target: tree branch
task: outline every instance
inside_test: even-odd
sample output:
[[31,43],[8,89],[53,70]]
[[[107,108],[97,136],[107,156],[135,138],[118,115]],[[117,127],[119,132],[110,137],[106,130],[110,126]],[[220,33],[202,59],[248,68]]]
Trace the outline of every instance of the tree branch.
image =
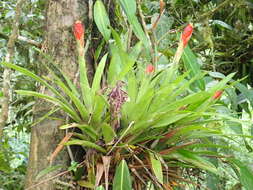
[[[18,36],[16,40],[18,40],[18,41],[26,43],[26,44],[34,46],[39,48],[41,47],[41,43],[38,42],[34,40],[29,39],[23,36]],[[9,40],[10,37],[5,34],[1,33],[0,34],[0,38],[2,38],[8,40]],[[16,41],[15,43],[17,43]]]
[[[3,92],[3,96],[1,104],[2,108],[1,106],[0,125],[0,142],[2,141],[3,135],[3,130],[7,120],[8,120],[9,109],[9,105],[10,93],[9,94],[10,82],[11,70],[8,68],[4,68],[3,79],[3,86],[2,90]],[[5,59],[6,62],[11,62],[13,58],[14,54],[14,50],[15,42],[18,37],[19,21],[20,16],[21,12],[21,8],[25,1],[26,0],[18,0],[16,7],[14,20],[13,23],[13,28],[11,36],[9,38],[7,45],[7,53]]]

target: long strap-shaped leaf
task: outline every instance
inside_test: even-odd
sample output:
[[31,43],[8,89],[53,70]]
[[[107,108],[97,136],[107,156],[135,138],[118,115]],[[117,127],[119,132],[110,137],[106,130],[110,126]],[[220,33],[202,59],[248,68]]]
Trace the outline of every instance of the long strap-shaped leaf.
[[85,106],[75,94],[75,92],[71,92],[71,91],[62,81],[62,80],[53,73],[51,71],[51,73],[53,76],[55,80],[55,82],[62,90],[66,95],[68,95],[75,105],[83,119],[86,120],[88,119],[88,112]]
[[105,54],[99,63],[97,68],[96,71],[93,81],[92,86],[92,90],[93,94],[100,89],[100,85],[103,74],[103,73],[105,66],[107,57],[107,53],[106,56]]
[[94,143],[88,141],[76,139],[72,140],[71,140],[64,144],[67,145],[79,145],[90,148],[93,148],[101,152],[106,153],[106,150],[100,146]]
[[[182,58],[185,66],[188,71],[189,69],[191,77],[193,77],[200,74],[201,72],[199,64],[198,64],[196,56],[194,54],[189,47],[190,46],[188,46],[184,48],[184,50]],[[205,90],[205,81],[202,79],[198,79],[200,80],[195,81],[200,90]]]
[[[88,108],[89,112],[92,112],[92,103],[91,90],[88,79],[87,75],[87,71],[85,59],[83,54],[80,54],[78,57],[80,73],[80,83],[82,95],[83,97],[83,101],[87,108]],[[81,48],[83,47],[79,47],[77,48]]]
[[[58,128],[63,129],[68,129],[77,127],[78,128],[81,130],[82,130],[83,133],[88,135],[89,137],[95,141],[99,138],[99,134],[94,130],[92,126],[84,124],[79,124],[74,123],[70,124],[67,124],[60,127]],[[88,140],[86,139],[88,138],[84,139],[84,140]]]
[[111,34],[110,25],[110,21],[108,16],[104,5],[102,1],[101,0],[97,0],[94,6],[94,19],[97,26],[99,30],[103,36],[106,41],[109,41]]
[[72,107],[70,107],[66,104],[60,100],[56,98],[40,93],[32,91],[20,90],[16,90],[17,93],[22,95],[38,97],[39,98],[44,99],[52,103],[61,107],[64,111],[70,115],[70,117],[74,119],[75,121],[80,122],[81,120],[77,113],[74,111]]
[[56,95],[62,102],[70,107],[72,106],[68,103],[68,102],[54,87],[49,84],[44,80],[40,77],[32,72],[26,69],[16,65],[10,63],[2,62],[1,64],[5,66],[13,69],[22,73],[27,76],[31,77],[32,78],[46,87]]
[[67,84],[74,94],[78,97],[80,97],[81,96],[77,90],[76,85],[74,85],[74,84],[66,74],[59,68],[58,68],[63,77],[67,83]]

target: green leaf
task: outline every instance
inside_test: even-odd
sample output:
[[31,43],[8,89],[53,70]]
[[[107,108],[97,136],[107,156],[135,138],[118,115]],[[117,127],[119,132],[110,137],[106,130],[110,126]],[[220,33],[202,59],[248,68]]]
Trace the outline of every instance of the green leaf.
[[[190,76],[193,77],[200,74],[201,72],[200,67],[197,61],[197,58],[189,47],[190,46],[185,46],[183,54],[182,59],[186,68],[186,70],[190,71]],[[202,90],[205,90],[205,83],[203,79],[200,79],[196,81],[197,86]]]
[[67,124],[59,127],[59,128],[64,130],[65,129],[75,128],[76,127],[80,129],[80,131],[81,129],[83,133],[88,135],[90,138],[94,140],[94,141],[98,139],[99,135],[97,133],[93,128],[94,127],[85,124],[81,124],[73,123],[71,124]]
[[112,27],[111,29],[113,38],[115,42],[114,45],[115,43],[116,47],[122,51],[126,51],[126,49],[125,49],[123,44],[123,40],[121,40],[120,34],[118,34]]
[[122,160],[119,166],[117,167],[115,175],[113,182],[113,190],[132,190],[131,178],[130,175],[128,167],[125,161],[126,160]]
[[87,71],[86,64],[84,57],[85,56],[79,56],[79,62],[80,78],[80,84],[83,100],[83,102],[86,106],[89,112],[92,112],[92,96],[90,87],[87,75]]
[[206,181],[208,189],[213,190],[219,190],[219,188],[221,181],[219,177],[219,176],[216,175],[210,172],[207,172],[206,175]]
[[239,176],[240,181],[245,189],[248,190],[252,190],[253,188],[253,171],[248,168],[245,164],[240,161],[236,159],[231,159],[232,162],[238,167],[239,167],[240,171],[239,174],[238,178]]
[[182,119],[183,120],[189,116],[193,114],[191,113],[177,113],[179,112],[171,113],[168,117],[168,111],[166,114],[162,114],[156,118],[155,119],[156,121],[152,127],[155,128],[157,128],[167,126],[178,121]]
[[39,98],[44,99],[58,106],[67,113],[68,113],[70,117],[74,119],[75,121],[80,122],[81,120],[80,118],[73,108],[68,105],[67,105],[60,100],[56,98],[40,93],[32,91],[20,90],[16,90],[15,92],[19,94],[29,96],[33,96]]
[[92,115],[92,118],[94,122],[101,123],[102,120],[105,113],[105,111],[109,106],[109,104],[107,98],[102,95],[95,95],[94,100],[94,111]]
[[116,81],[118,80],[117,77],[121,70],[123,65],[121,61],[119,52],[119,48],[114,45],[115,44],[110,44],[110,49],[112,56],[111,54],[111,58],[108,71],[107,76],[108,74],[108,81],[110,85],[115,85]]
[[135,0],[119,0],[121,6],[127,16],[128,20],[128,21],[131,25],[135,34],[138,38],[144,44],[147,49],[150,47],[149,42],[149,41],[142,28],[135,14],[136,12],[136,4]]
[[72,91],[77,97],[80,97],[80,95],[78,91],[77,92],[77,88],[66,74],[61,70],[59,69],[61,68],[58,68],[62,75],[66,81],[69,87]]
[[11,171],[11,169],[10,164],[6,158],[6,157],[3,151],[0,150],[0,171],[7,173],[10,173]]
[[230,25],[220,20],[212,20],[212,25],[217,25],[230,30],[233,30],[233,27]]
[[105,7],[102,1],[101,0],[97,0],[94,6],[94,19],[97,26],[99,30],[103,36],[106,41],[109,41],[111,33],[110,26],[110,21],[107,14]]
[[80,100],[81,99],[77,97],[75,92],[76,91],[72,92],[71,89],[66,86],[59,77],[57,77],[54,73],[50,72],[53,77],[54,77],[55,81],[55,82],[62,90],[66,95],[68,95],[71,100],[75,105],[83,119],[83,120],[87,120],[88,118],[88,112],[85,106]]
[[[78,180],[80,181],[77,181],[78,185],[82,186],[80,187],[85,187],[91,189],[95,188],[94,187],[94,184],[90,183],[92,182],[82,180]],[[95,189],[97,190],[97,188]]]
[[194,165],[198,167],[199,168],[209,171],[215,174],[218,174],[218,172],[215,166],[206,160],[205,160],[197,155],[196,153],[188,151],[183,149],[179,149],[178,151],[177,149],[177,153],[172,153],[172,155],[176,157],[178,159],[185,161]]
[[101,186],[98,187],[94,190],[104,190],[104,188],[101,184]]
[[208,73],[211,77],[221,79],[225,78],[225,75],[219,72],[210,72],[212,71],[208,72]]
[[240,83],[236,83],[235,86],[249,101],[252,106],[253,106],[253,95],[251,91],[244,85]]
[[13,69],[22,73],[23,74],[32,78],[43,85],[51,90],[51,92],[52,92],[60,99],[66,104],[69,104],[67,100],[56,90],[58,89],[56,89],[50,85],[44,80],[43,79],[32,72],[26,69],[16,65],[10,63],[2,62],[0,63],[5,66]]
[[107,54],[105,54],[98,65],[93,81],[92,85],[92,89],[93,93],[97,92],[100,88],[101,78],[102,80],[103,72],[105,67],[107,56]]
[[72,140],[71,140],[64,144],[67,145],[79,145],[90,148],[93,148],[101,152],[106,153],[106,150],[100,146],[94,143],[88,141],[76,139]]
[[116,135],[113,129],[109,124],[105,123],[103,124],[102,125],[102,131],[105,142],[108,143],[112,142],[116,136]]
[[68,167],[68,171],[71,171],[76,172],[78,168],[78,163],[74,161],[71,161],[71,165]]
[[126,14],[130,16],[135,15],[136,11],[136,1],[134,0],[119,0],[120,3],[122,8]]
[[225,85],[232,79],[235,74],[236,73],[232,73],[230,74],[223,79],[217,84],[210,89],[209,91],[212,93],[213,93],[219,90],[224,89]]
[[159,158],[157,158],[157,155],[152,154],[154,153],[150,153],[150,157],[152,169],[156,177],[161,184],[163,184],[163,175],[162,166],[161,162]]
[[94,55],[95,62],[97,62],[98,58],[99,58],[105,44],[105,40],[102,40],[102,41],[96,49]]
[[37,176],[36,175],[36,180],[38,180],[42,177],[49,173],[53,172],[63,167],[62,165],[56,165],[54,166],[50,166],[46,168],[39,172]]

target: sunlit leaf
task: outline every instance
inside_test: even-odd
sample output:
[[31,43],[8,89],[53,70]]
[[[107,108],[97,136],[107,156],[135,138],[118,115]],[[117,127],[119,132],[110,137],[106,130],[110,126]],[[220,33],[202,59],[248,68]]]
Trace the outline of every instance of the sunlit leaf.
[[132,190],[131,178],[130,175],[129,170],[127,164],[125,160],[122,160],[120,164],[116,169],[116,171],[113,182],[113,190]]
[[[94,187],[94,186],[95,185],[90,182],[82,180],[78,180],[80,181],[77,181],[78,185],[82,186],[80,187],[85,187],[91,189],[95,188]],[[97,190],[97,189],[96,188],[96,190]]]
[[115,132],[111,126],[105,123],[106,124],[102,124],[102,131],[105,142],[108,143],[112,142],[113,140],[116,136]]
[[106,12],[105,6],[101,0],[97,0],[94,6],[94,19],[97,26],[99,30],[103,36],[106,41],[108,41],[110,38],[111,33],[110,26],[110,21]]
[[[193,77],[200,74],[201,72],[200,67],[198,63],[197,58],[189,47],[188,45],[187,47],[185,47],[182,58],[185,66],[187,71],[188,69],[190,72],[191,77]],[[205,83],[203,79],[200,79],[196,81],[196,83],[201,90],[205,90]]]
[[163,175],[162,166],[161,162],[157,156],[151,153],[150,154],[150,158],[152,169],[156,177],[161,184],[163,184]]

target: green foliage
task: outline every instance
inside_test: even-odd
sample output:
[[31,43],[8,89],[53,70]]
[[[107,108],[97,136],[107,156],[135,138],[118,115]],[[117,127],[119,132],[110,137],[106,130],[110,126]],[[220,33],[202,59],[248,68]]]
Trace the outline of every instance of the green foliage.
[[105,153],[106,151],[104,148],[100,147],[100,146],[88,141],[76,139],[72,139],[74,140],[71,140],[64,144],[67,145],[79,145],[90,148],[93,148],[101,152]]
[[0,167],[0,171],[4,172],[9,173],[11,169],[9,165],[8,160],[7,161],[5,155],[4,157],[4,153],[2,150],[0,153],[0,162],[1,160],[0,164],[1,163]]
[[104,190],[103,186],[100,186],[95,189],[97,190]]
[[128,190],[132,189],[132,185],[129,170],[127,164],[123,159],[118,167],[117,167],[113,183],[113,190]]
[[[199,64],[198,64],[196,56],[193,53],[191,49],[187,46],[184,50],[184,52],[182,58],[185,65],[186,70],[189,70],[190,72],[190,76],[193,77],[200,74],[201,72]],[[200,79],[196,81],[196,83],[199,89],[204,90],[205,90],[205,83],[203,79]]]
[[14,127],[9,129],[8,128],[5,132],[6,136],[5,135],[5,140],[1,143],[0,152],[0,161],[1,159],[0,168],[0,188],[5,189],[15,189],[19,190],[23,189],[24,183],[24,178],[26,170],[26,168],[28,153],[27,141],[29,140],[27,136],[28,135],[23,132],[18,132],[19,136],[17,138],[17,132],[16,132]]
[[150,48],[149,42],[147,37],[144,32],[136,16],[136,1],[134,0],[130,0],[130,3],[129,0],[119,0],[119,2],[126,15],[131,26],[135,34],[139,39],[145,46],[146,48]]
[[249,190],[253,188],[253,171],[250,169],[249,169],[247,165],[236,159],[231,159],[231,162],[235,164],[239,169],[238,171],[236,168],[233,169],[237,170],[236,173],[241,182],[243,186],[247,190]]
[[104,5],[101,0],[97,0],[94,6],[94,16],[95,22],[99,30],[103,36],[106,41],[108,41],[110,38],[111,33],[110,28],[110,21],[106,12],[105,6]]
[[163,175],[162,164],[159,157],[158,156],[151,153],[150,154],[150,159],[152,167],[152,169],[159,183],[163,184]]

